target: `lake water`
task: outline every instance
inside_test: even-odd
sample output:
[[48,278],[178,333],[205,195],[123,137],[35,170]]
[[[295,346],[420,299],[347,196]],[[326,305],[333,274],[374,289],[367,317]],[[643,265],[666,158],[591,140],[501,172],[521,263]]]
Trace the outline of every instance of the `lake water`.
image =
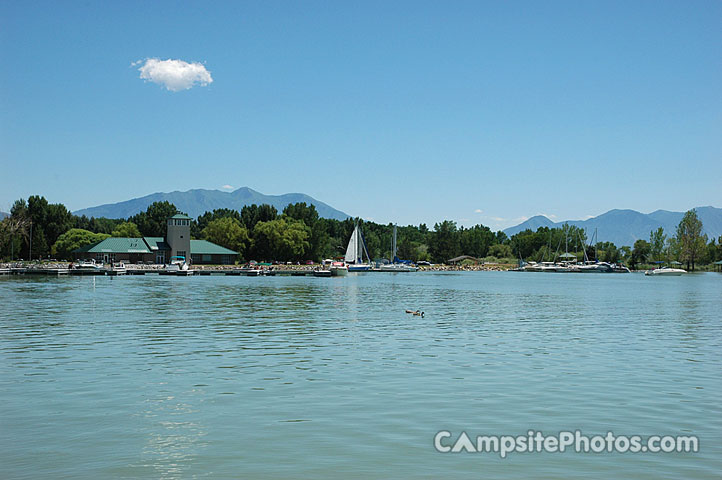
[[[4,479],[43,478],[269,478],[357,479],[376,478],[636,478],[719,478],[722,464],[722,275],[709,273],[657,279],[640,275],[573,275],[495,272],[351,275],[345,278],[265,277],[0,277],[0,477]],[[437,453],[433,436],[441,430],[472,435],[523,435],[530,429],[547,433],[580,430],[585,434],[698,435],[701,449],[696,453],[512,453],[505,459],[494,453]],[[405,314],[405,309],[424,310],[424,318]]]

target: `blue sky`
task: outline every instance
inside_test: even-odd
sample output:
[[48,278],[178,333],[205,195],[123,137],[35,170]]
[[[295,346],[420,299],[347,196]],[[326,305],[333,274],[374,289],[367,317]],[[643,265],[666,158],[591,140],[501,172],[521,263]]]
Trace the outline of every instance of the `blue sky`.
[[[677,2],[262,2],[5,2],[0,2],[0,210],[7,210],[15,199],[36,194],[77,209],[163,191],[247,186],[267,194],[304,192],[350,214],[381,222],[432,223],[444,219],[502,229],[541,212],[556,220],[585,218],[615,208],[684,210],[701,205],[722,206],[722,3],[715,1]],[[200,63],[212,77],[212,82],[173,92],[140,77],[139,69],[148,58]]]

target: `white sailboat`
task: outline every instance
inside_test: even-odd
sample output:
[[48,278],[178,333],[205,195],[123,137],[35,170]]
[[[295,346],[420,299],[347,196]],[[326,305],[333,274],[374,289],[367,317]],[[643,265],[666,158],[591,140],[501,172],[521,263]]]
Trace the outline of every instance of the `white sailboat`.
[[392,241],[392,263],[384,265],[379,266],[377,270],[384,272],[416,272],[418,268],[410,264],[404,263],[400,263],[396,255],[397,251],[397,246],[396,242],[397,238],[397,229],[396,225],[394,225]]
[[[370,258],[360,229],[357,223],[349,241],[345,255],[345,260],[349,272],[369,271],[371,267],[370,262]],[[367,262],[364,262],[364,253],[367,260]]]

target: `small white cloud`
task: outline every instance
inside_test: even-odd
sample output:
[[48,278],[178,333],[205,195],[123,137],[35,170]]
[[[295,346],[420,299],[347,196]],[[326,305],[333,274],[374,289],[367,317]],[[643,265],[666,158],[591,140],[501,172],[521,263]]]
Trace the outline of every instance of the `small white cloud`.
[[227,190],[232,190],[234,187],[230,185],[226,184],[227,185],[224,185],[220,188]]
[[161,60],[157,58],[149,58],[144,61],[134,62],[133,67],[142,64],[139,70],[140,74],[140,78],[163,86],[170,91],[176,92],[189,89],[198,84],[202,86],[206,86],[213,82],[210,72],[199,62],[189,63],[182,60],[169,59],[165,60]]
[[474,212],[478,214],[484,213],[483,212],[483,210],[479,209],[476,209]]

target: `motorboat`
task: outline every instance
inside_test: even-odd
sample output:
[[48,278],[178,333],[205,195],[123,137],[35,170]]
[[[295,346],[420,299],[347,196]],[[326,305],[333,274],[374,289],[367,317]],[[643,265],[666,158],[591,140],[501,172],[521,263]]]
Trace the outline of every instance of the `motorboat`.
[[173,272],[188,271],[189,267],[185,260],[185,257],[181,256],[172,256],[170,259],[170,263],[165,266],[165,271],[169,272]]
[[644,275],[651,276],[681,276],[682,274],[687,273],[684,269],[665,267],[667,266],[646,271]]
[[126,265],[122,262],[118,262],[120,263],[111,263],[108,269],[108,274],[111,275],[125,275],[127,272]]
[[336,261],[332,262],[329,268],[332,276],[346,276],[349,271],[347,267],[344,262]]
[[613,273],[631,273],[631,270],[627,267],[623,265],[619,264],[614,264],[612,265],[613,269]]
[[318,277],[330,277],[333,275],[332,274],[331,270],[327,269],[319,269],[313,271],[313,276]]
[[575,272],[582,273],[610,273],[614,271],[613,266],[606,262],[587,262],[584,264],[575,266]]
[[91,272],[100,272],[103,268],[103,263],[97,263],[93,258],[89,260],[81,260],[77,262],[77,263],[73,265],[73,269],[82,271]]
[[384,264],[379,266],[376,270],[382,272],[415,272],[419,269],[413,265],[402,263],[390,263],[388,264]]

